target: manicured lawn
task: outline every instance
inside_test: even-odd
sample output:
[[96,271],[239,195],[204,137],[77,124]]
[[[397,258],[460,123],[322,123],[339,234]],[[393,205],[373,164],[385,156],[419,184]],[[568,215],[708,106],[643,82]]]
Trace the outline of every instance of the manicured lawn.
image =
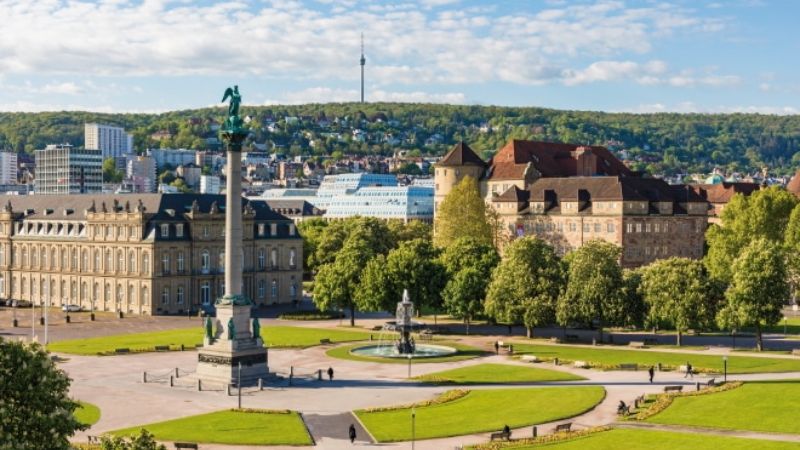
[[[447,362],[466,360],[487,354],[487,352],[477,348],[452,342],[442,341],[436,341],[435,344],[452,347],[457,349],[458,353],[449,356],[411,359],[413,364]],[[405,358],[389,358],[371,357],[351,354],[350,351],[355,348],[368,344],[360,344],[346,345],[333,348],[325,352],[328,356],[336,358],[356,361],[398,364],[409,364]]]
[[557,381],[567,381],[582,380],[586,378],[564,372],[540,368],[503,364],[480,364],[476,365],[438,372],[416,377],[417,380],[435,383],[472,384],[511,383]]
[[[519,343],[514,343],[514,354],[531,354],[543,359],[551,359],[556,357],[563,361],[585,361],[594,365],[606,366],[610,368],[619,364],[634,363],[644,366],[656,365],[661,362],[664,366],[676,368],[689,362],[698,370],[722,372],[723,366],[722,357],[717,355],[708,355],[688,353],[679,353],[614,349],[602,347],[595,348],[564,345],[542,345]],[[728,372],[733,374],[800,371],[800,359],[785,359],[738,356],[728,357]]]
[[148,429],[159,441],[182,441],[238,445],[311,445],[311,439],[298,413],[294,412],[252,412],[227,410],[128,428],[111,432],[112,435],[123,436],[137,434],[141,428]]
[[[416,418],[416,439],[425,439],[463,435],[481,432],[501,430],[506,424],[513,428],[547,422],[577,415],[592,408],[603,399],[605,394],[603,387],[526,388],[492,389],[471,391],[465,396],[449,402],[415,408]],[[411,409],[405,408],[396,410],[375,412],[355,411],[359,418],[372,435],[380,442],[405,441],[411,439]]]
[[86,425],[92,425],[98,422],[100,418],[100,409],[95,405],[90,403],[84,402],[77,402],[81,405],[75,410],[74,415],[78,421]]
[[781,450],[796,449],[800,447],[797,443],[770,441],[708,435],[681,433],[650,430],[613,429],[557,443],[522,446],[510,445],[506,448],[512,448],[516,450],[533,450],[543,448],[550,450],[658,450],[690,449],[695,450]]
[[[49,344],[48,349],[53,352],[58,352],[87,355],[94,355],[107,352],[112,352],[118,348],[128,348],[132,351],[154,351],[154,346],[164,346],[168,345],[173,349],[177,349],[182,344],[188,348],[192,348],[203,341],[203,330],[200,327],[151,332],[106,336],[90,338],[59,341]],[[320,339],[328,338],[333,342],[343,342],[361,340],[369,338],[369,333],[365,331],[324,328],[315,328],[284,326],[262,326],[261,335],[268,347],[307,347],[319,344]]]
[[800,381],[777,381],[773,382],[748,382],[737,389],[705,395],[675,398],[670,407],[646,420],[654,423],[692,425],[716,428],[787,433],[800,433],[800,422],[796,419],[800,413]]

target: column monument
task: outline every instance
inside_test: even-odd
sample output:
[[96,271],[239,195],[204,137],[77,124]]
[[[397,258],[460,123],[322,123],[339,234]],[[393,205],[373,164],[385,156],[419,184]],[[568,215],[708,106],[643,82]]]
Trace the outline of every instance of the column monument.
[[197,377],[204,381],[227,384],[255,384],[259,378],[268,378],[267,351],[260,336],[260,326],[257,318],[251,318],[252,303],[243,293],[242,279],[243,265],[243,244],[241,178],[241,154],[242,144],[248,133],[243,127],[243,120],[238,116],[241,99],[237,86],[226,89],[222,102],[230,98],[228,116],[221,130],[221,136],[227,148],[227,166],[225,222],[225,294],[215,302],[216,318],[206,318],[204,326],[204,343],[198,354]]

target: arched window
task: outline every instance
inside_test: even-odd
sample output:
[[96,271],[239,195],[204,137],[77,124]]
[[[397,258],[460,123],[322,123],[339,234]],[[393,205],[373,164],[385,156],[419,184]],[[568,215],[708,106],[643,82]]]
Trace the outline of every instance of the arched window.
[[132,273],[136,271],[136,255],[134,251],[129,251],[128,271]]
[[208,250],[203,250],[201,254],[201,269],[204,273],[208,273],[210,270],[210,254]]
[[73,248],[71,251],[71,257],[72,255],[71,262],[71,270],[76,271],[78,270],[78,255],[77,250]]
[[203,282],[200,289],[201,299],[202,304],[207,305],[210,303],[211,297],[211,289],[210,284],[208,281],[204,281],[206,282]]
[[258,287],[257,292],[258,298],[261,299],[265,298],[266,292],[266,284],[265,280],[261,279],[258,283]]
[[147,287],[143,287],[142,290],[142,304],[145,305],[149,305],[149,290]]
[[100,294],[99,287],[99,283],[94,283],[93,290],[93,292],[91,300],[92,309],[94,308],[94,304],[98,299]]
[[296,256],[296,252],[294,248],[291,248],[289,252],[289,264],[290,268],[295,268],[296,263],[295,260]]
[[272,280],[271,291],[271,297],[273,298],[277,298],[278,294],[278,284],[276,279],[274,279]]
[[111,299],[111,287],[110,283],[108,283],[105,285],[104,296],[104,300],[105,302],[109,302]]
[[263,271],[266,267],[266,258],[265,251],[263,248],[258,250],[258,269]]
[[277,269],[278,265],[277,258],[278,258],[276,249],[272,249],[270,255],[270,261],[271,269]]
[[31,258],[32,262],[31,263],[32,267],[38,267],[38,262],[39,264],[38,257],[38,251],[36,247],[31,248]]
[[169,303],[170,292],[169,287],[165,286],[162,291],[162,304],[164,305],[168,305]]
[[48,267],[48,252],[46,248],[42,247],[40,250],[40,256],[41,268],[43,269],[47,269]]
[[26,293],[27,280],[24,276],[21,281],[21,295],[25,297]]
[[113,269],[113,256],[111,250],[106,250],[106,258],[104,270],[107,272],[111,272]]
[[1,245],[0,246],[0,265],[4,265],[5,263],[5,247]]
[[57,264],[57,252],[55,248],[51,249],[51,258],[49,267],[52,271],[54,269],[56,264]]
[[22,252],[22,264],[23,266],[27,266],[28,262],[28,254],[27,247],[23,247]]
[[0,296],[2,296],[4,298],[8,298],[5,291],[5,280],[3,275],[1,273],[0,276]]
[[94,254],[94,265],[93,270],[96,271],[100,271],[101,267],[101,254],[99,250],[95,249]]
[[149,274],[150,272],[150,260],[148,252],[144,252],[143,255],[143,269],[145,274]]
[[135,289],[133,285],[128,286],[128,302],[132,304],[135,303],[136,298],[135,293]]
[[67,249],[62,249],[61,254],[61,264],[60,269],[65,271],[68,267],[68,253]]
[[118,311],[120,309],[123,301],[124,292],[123,288],[121,284],[117,284],[116,295],[116,299]]
[[67,288],[66,281],[63,280],[61,281],[60,290],[57,296],[61,298],[65,297],[67,294]]
[[179,305],[183,304],[184,298],[184,290],[183,286],[178,286],[176,292],[176,304],[180,304]]
[[122,250],[118,250],[117,253],[117,272],[123,272],[124,270],[124,253]]
[[218,268],[220,272],[224,272],[225,270],[225,253],[226,252],[222,251],[219,253],[218,262]]
[[81,270],[85,272],[90,270],[89,267],[89,262],[88,251],[84,249],[83,251],[82,249],[82,265]]
[[82,304],[87,301],[88,297],[88,290],[87,283],[83,282],[81,286],[81,296],[79,304]]

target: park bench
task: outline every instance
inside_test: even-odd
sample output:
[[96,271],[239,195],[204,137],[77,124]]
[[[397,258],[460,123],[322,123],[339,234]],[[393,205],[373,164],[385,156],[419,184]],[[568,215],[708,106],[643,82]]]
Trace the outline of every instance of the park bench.
[[589,364],[587,362],[583,361],[574,361],[573,363],[573,367],[576,368],[589,368]]
[[670,386],[665,386],[664,388],[664,392],[669,392],[674,391],[681,392],[683,388],[683,386],[681,385],[674,385]]
[[114,350],[115,354],[125,354],[130,353],[130,349],[128,348],[118,348]]
[[634,363],[625,363],[623,364],[619,364],[618,367],[621,370],[630,370],[637,371],[638,369],[638,364]]
[[646,346],[644,341],[630,341],[628,345],[633,348],[645,348]]
[[176,450],[181,449],[191,449],[196,450],[199,448],[197,443],[176,442],[175,441],[174,446]]
[[563,423],[565,424],[560,424],[555,427],[552,432],[553,433],[570,432],[572,423]]
[[567,342],[578,342],[579,340],[579,336],[574,334],[566,334],[564,338],[564,341]]
[[170,349],[171,348],[167,345],[160,345],[154,347],[155,351],[159,352],[164,351],[169,351]]
[[510,440],[511,433],[509,432],[501,431],[503,432],[496,432],[491,434],[490,437],[490,441],[493,441],[497,439],[502,440]]
[[708,380],[707,385],[708,387],[712,387],[716,386],[715,378],[712,378]]
[[522,355],[520,359],[524,362],[536,363],[540,361],[538,357],[534,355]]
[[330,339],[328,338],[324,338],[319,340],[320,344],[330,344],[332,343]]

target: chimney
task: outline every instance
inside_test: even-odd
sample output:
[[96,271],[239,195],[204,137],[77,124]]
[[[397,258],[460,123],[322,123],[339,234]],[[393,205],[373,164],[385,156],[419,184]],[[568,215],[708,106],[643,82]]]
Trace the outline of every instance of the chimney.
[[581,146],[576,149],[573,153],[576,161],[576,176],[593,176],[598,173],[597,166],[597,157],[592,150],[591,147]]

